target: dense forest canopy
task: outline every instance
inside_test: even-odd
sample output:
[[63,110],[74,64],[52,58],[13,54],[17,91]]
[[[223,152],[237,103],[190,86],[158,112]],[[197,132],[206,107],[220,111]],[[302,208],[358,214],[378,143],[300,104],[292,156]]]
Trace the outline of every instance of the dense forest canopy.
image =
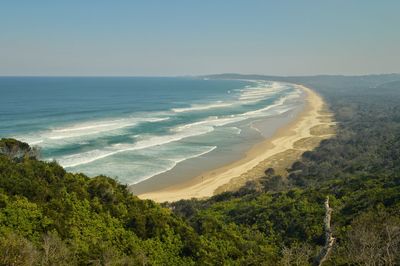
[[273,169],[266,169],[265,175],[235,192],[226,192],[205,200],[187,200],[160,205],[148,200],[141,200],[130,194],[125,186],[106,176],[89,178],[83,174],[68,173],[55,162],[44,162],[37,159],[38,151],[26,144],[12,139],[1,139],[0,144],[0,265],[314,265],[325,243],[324,218],[325,214],[324,203],[328,195],[332,212],[332,233],[335,238],[334,248],[323,265],[400,265],[400,75],[377,75],[353,77],[336,76],[292,77],[246,76],[230,74],[211,77],[277,80],[303,84],[319,92],[326,100],[338,123],[336,136],[322,142],[315,150],[304,153],[301,159],[293,164],[287,177],[276,176]]

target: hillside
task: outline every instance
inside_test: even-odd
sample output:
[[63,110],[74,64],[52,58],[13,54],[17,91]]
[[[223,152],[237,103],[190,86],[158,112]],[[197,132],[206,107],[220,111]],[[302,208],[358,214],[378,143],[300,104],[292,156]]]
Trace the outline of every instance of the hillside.
[[328,102],[338,124],[336,137],[323,141],[316,150],[304,153],[301,160],[293,164],[287,178],[276,175],[272,169],[267,169],[264,176],[235,192],[227,192],[205,200],[190,200],[160,205],[150,201],[143,201],[130,194],[125,186],[108,177],[100,176],[91,179],[84,175],[68,173],[55,162],[44,162],[37,159],[37,151],[26,144],[10,139],[1,139],[0,147],[0,265],[315,265],[325,243],[324,219],[325,215],[324,202],[328,196],[333,210],[331,220],[334,245],[324,265],[400,265],[400,98],[399,75],[376,75],[355,77],[330,76],[273,78],[264,76],[228,76],[234,78],[283,80],[303,84],[319,92]]

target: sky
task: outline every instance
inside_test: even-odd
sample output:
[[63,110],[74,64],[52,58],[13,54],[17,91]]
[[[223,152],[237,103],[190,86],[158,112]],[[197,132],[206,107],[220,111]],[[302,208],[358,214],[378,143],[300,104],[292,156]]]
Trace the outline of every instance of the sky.
[[0,75],[81,76],[166,76],[229,73],[288,75],[340,74],[353,75],[376,73],[400,73],[400,0],[338,0],[334,1],[308,0],[259,1],[255,0],[185,0],[136,0],[46,0],[1,0],[0,5]]

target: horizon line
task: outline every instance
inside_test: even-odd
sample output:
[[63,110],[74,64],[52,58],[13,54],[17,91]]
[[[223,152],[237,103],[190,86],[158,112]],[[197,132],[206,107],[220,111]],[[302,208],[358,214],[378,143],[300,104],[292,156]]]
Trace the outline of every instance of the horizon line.
[[35,75],[37,74],[29,75],[1,75],[0,73],[0,78],[15,77],[22,77],[20,78],[29,77],[42,77],[51,78],[49,77],[58,78],[63,78],[67,77],[76,78],[82,77],[83,78],[88,78],[93,77],[100,78],[104,77],[105,78],[110,78],[114,77],[119,78],[168,78],[191,77],[205,77],[227,75],[255,76],[278,77],[313,77],[330,76],[353,77],[371,76],[388,75],[400,75],[400,72],[380,73],[356,74],[316,74],[294,75],[285,75],[263,74],[256,74],[258,73],[252,74],[234,73],[227,72],[225,73],[203,74],[193,74],[171,75]]

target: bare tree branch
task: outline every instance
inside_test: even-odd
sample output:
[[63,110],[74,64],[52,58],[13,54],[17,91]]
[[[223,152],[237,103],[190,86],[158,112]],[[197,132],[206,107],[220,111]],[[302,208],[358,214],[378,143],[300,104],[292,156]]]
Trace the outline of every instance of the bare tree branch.
[[314,265],[319,266],[320,266],[325,262],[331,251],[333,247],[335,240],[332,233],[331,224],[331,220],[332,210],[329,205],[329,196],[327,196],[325,203],[325,216],[324,220],[325,234],[325,245],[316,259]]

